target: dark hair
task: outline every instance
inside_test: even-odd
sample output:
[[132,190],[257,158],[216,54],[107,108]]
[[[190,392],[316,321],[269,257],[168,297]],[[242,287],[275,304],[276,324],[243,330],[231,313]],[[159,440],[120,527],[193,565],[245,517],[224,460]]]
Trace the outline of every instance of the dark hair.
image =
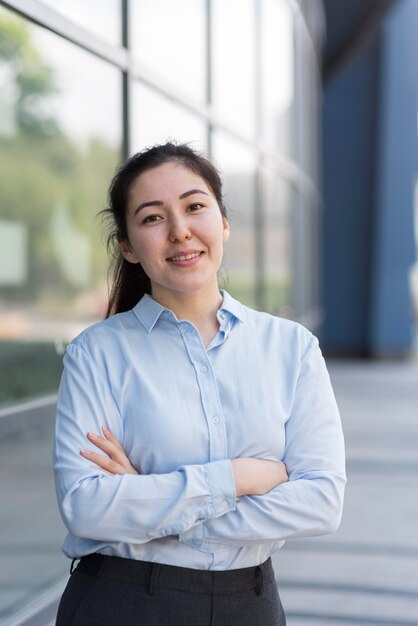
[[111,231],[108,237],[107,246],[112,258],[110,270],[111,274],[111,279],[109,299],[106,317],[132,309],[145,293],[151,293],[151,283],[149,278],[145,273],[140,263],[133,264],[127,261],[121,253],[118,242],[128,239],[126,217],[130,191],[135,180],[146,171],[169,162],[177,162],[204,179],[210,189],[213,193],[223,216],[226,217],[226,211],[223,200],[222,183],[219,173],[213,164],[205,157],[194,150],[187,144],[168,142],[142,151],[132,156],[119,166],[109,188],[109,207],[102,212],[109,218],[111,225]]

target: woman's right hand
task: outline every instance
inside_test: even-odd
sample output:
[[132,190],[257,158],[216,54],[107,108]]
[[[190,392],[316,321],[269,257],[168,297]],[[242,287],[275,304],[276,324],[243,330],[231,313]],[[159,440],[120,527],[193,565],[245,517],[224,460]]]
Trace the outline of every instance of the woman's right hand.
[[285,464],[281,462],[254,458],[236,458],[231,461],[236,488],[237,496],[250,495],[263,495],[267,493],[277,486],[288,481],[288,476]]

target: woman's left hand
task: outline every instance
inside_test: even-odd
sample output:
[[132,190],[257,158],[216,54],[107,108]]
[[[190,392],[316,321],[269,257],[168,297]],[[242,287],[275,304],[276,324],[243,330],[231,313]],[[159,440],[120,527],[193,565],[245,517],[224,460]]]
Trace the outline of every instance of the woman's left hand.
[[117,440],[107,428],[102,427],[104,437],[98,436],[90,432],[86,435],[89,441],[106,453],[107,456],[87,450],[81,450],[80,453],[83,457],[93,462],[108,473],[113,475],[118,474],[139,474],[131,464],[123,448]]

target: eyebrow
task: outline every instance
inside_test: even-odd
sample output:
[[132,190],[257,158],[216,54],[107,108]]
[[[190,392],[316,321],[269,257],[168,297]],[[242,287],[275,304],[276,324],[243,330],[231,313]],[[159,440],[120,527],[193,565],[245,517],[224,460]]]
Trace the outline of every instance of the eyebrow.
[[[164,203],[160,200],[153,200],[151,201],[147,201],[142,203],[136,208],[134,212],[134,216],[142,209],[149,206],[162,206]],[[203,190],[197,189],[191,189],[181,194],[179,197],[180,200],[188,197],[195,194],[203,194],[208,196],[209,194]]]

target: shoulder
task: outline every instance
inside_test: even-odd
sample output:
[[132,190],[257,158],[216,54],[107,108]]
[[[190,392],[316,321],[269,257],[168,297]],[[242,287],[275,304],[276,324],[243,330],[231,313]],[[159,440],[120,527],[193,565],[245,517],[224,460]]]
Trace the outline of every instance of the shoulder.
[[242,320],[247,328],[247,332],[253,333],[257,336],[263,336],[271,340],[274,344],[278,340],[282,346],[287,346],[300,351],[302,357],[303,354],[313,342],[317,342],[316,337],[304,326],[298,322],[253,309],[245,305],[241,304],[242,310]]
[[72,340],[67,347],[67,353],[82,352],[90,356],[98,356],[99,353],[112,354],[115,349],[128,339],[131,332],[141,330],[132,311],[125,312],[116,314],[104,320],[98,322],[88,327]]

